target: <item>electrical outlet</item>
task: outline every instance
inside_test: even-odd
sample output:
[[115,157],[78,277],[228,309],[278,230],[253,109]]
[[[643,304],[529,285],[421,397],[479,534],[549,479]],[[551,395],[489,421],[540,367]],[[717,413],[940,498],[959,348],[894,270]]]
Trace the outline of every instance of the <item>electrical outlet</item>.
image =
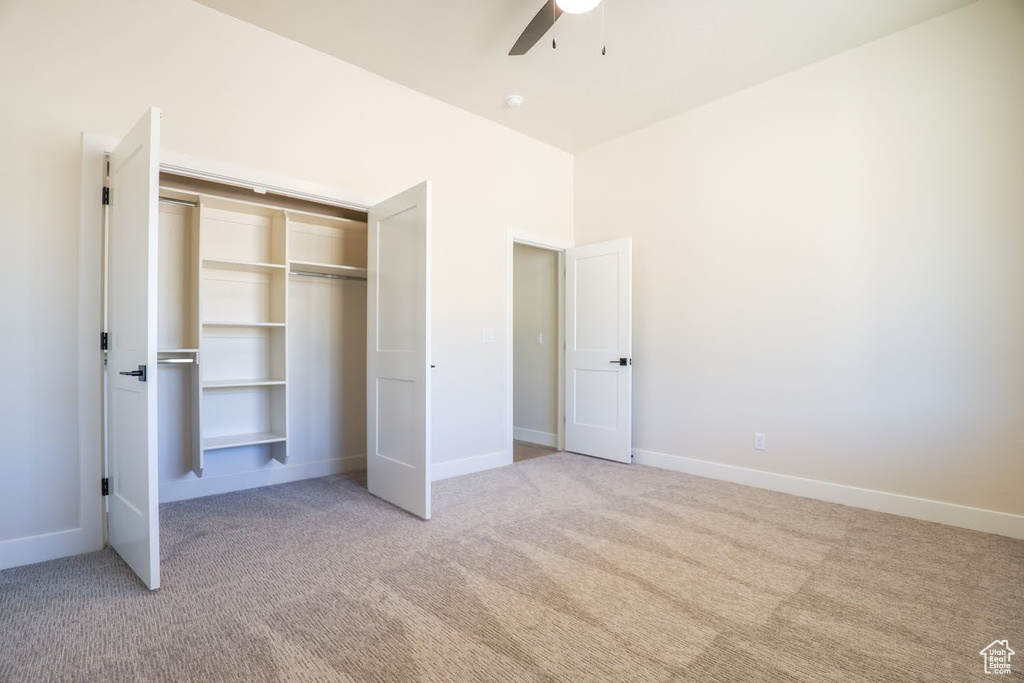
[[763,451],[766,450],[766,437],[765,433],[754,433],[754,449]]
[[537,332],[535,336],[535,344],[538,345],[542,345],[543,343],[543,333],[541,332]]

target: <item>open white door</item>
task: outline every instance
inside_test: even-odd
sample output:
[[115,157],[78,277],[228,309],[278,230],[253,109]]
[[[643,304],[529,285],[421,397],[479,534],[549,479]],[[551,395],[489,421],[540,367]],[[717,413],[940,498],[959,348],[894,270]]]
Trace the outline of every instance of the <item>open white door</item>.
[[566,419],[565,446],[568,451],[629,463],[632,459],[631,412],[632,349],[631,344],[631,238],[626,238],[566,250],[566,357],[565,403]]
[[151,590],[160,587],[159,551],[157,419],[157,253],[160,111],[152,107],[112,152],[109,169],[108,318],[108,458],[109,496],[108,519],[110,544]]
[[367,484],[370,492],[399,507],[428,520],[431,508],[430,447],[431,395],[430,384],[430,184],[426,181],[370,209],[368,218],[367,393]]

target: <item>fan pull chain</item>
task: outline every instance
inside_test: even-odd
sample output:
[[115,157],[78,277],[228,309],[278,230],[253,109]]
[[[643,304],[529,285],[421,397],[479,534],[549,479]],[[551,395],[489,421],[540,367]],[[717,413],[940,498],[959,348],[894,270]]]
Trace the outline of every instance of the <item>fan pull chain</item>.
[[605,16],[605,7],[608,0],[604,0],[601,4],[602,33],[602,48],[601,52],[602,56],[606,56],[606,39]]
[[557,31],[556,27],[558,15],[557,14],[557,3],[553,0],[552,1],[553,18],[552,29],[552,49],[557,49],[557,45],[556,38]]

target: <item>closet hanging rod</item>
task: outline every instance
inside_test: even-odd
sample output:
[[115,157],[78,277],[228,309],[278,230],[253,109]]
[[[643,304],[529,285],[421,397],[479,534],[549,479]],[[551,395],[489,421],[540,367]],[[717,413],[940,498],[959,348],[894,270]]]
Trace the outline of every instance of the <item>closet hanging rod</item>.
[[196,201],[180,199],[171,197],[159,196],[159,201],[161,202],[180,205],[192,207],[194,208],[198,206],[198,202]]
[[158,364],[162,365],[167,364],[191,364],[196,361],[192,358],[162,358],[158,360]]
[[309,277],[315,277],[329,279],[360,281],[366,282],[367,278],[358,276],[308,271],[289,270],[290,275]]

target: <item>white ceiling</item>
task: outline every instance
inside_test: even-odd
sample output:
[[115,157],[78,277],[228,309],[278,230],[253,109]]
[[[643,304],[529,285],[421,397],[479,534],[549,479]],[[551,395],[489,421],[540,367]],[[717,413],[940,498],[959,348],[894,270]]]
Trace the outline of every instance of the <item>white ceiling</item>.
[[[545,0],[197,0],[202,3],[561,148],[575,152],[966,5],[975,0],[605,0],[608,55],[601,57],[601,8],[584,15],[564,15],[557,23],[558,50],[551,50],[550,32],[524,57],[509,57],[507,52]],[[506,108],[504,98],[513,93],[525,96],[525,105],[516,111]]]

